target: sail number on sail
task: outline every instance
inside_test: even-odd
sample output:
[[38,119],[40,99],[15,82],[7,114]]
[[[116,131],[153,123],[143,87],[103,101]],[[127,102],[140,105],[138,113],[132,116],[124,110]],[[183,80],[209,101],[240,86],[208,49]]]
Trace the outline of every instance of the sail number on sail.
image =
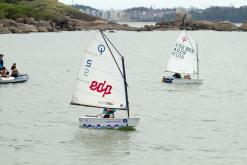
[[89,73],[89,70],[91,66],[92,62],[92,60],[88,59],[85,66],[84,71],[84,76],[88,77]]
[[100,82],[100,83],[96,81],[92,81],[91,85],[89,87],[92,91],[96,91],[96,92],[100,93],[104,92],[103,93],[102,97],[105,97],[105,95],[110,94],[111,94],[112,86],[110,85],[106,85],[106,81],[102,82],[104,83]]
[[187,52],[194,53],[194,49],[186,46],[182,44],[178,43],[176,43],[172,51],[172,56],[174,56],[178,58],[184,59],[184,56]]

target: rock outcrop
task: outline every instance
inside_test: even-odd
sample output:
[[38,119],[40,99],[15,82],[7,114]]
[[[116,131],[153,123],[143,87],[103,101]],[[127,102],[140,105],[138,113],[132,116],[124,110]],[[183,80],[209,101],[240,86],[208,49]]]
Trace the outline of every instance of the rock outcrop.
[[104,30],[113,30],[135,30],[138,28],[132,28],[124,25],[120,25],[112,22],[95,17],[89,15],[79,11],[79,10],[67,5],[61,3],[56,0],[23,0],[13,1],[1,0],[0,15],[0,33],[18,33],[41,32],[49,32],[66,31],[85,30],[96,29],[100,28]]
[[214,22],[202,20],[200,21],[196,20],[192,20],[192,16],[189,14],[190,15],[177,14],[176,16],[176,20],[174,21],[166,21],[158,23],[154,26],[153,25],[149,26],[148,25],[144,26],[145,27],[140,30],[146,30],[150,31],[155,30],[177,30],[181,29],[192,30],[207,30],[226,31],[247,31],[247,23],[244,24],[240,27],[239,27],[228,21],[218,22]]
[[244,23],[240,26],[240,29],[243,31],[247,31],[247,22],[246,22]]
[[126,25],[121,25],[101,19],[97,19],[92,21],[82,21],[80,20],[67,18],[62,20],[52,21],[45,21],[41,20],[37,21],[32,18],[18,18],[17,20],[7,19],[0,19],[0,33],[19,33],[40,32],[47,32],[68,31],[89,30],[99,29],[99,28],[103,30],[122,30],[133,31],[137,29],[137,28],[130,27]]
[[55,21],[49,20],[48,21],[42,20],[36,20],[33,18],[19,18],[15,20],[9,19],[0,19],[0,33],[18,33],[41,32],[48,32],[67,31],[90,30],[100,29],[105,30],[114,30],[137,31],[151,31],[155,30],[157,31],[186,29],[187,30],[205,30],[228,31],[247,31],[247,22],[242,24],[243,25],[239,27],[228,21],[220,22],[214,22],[202,20],[203,21],[192,20],[191,15],[185,15],[177,14],[177,17],[175,21],[167,21],[156,23],[156,25],[146,25],[142,28],[129,27],[128,25],[122,25],[99,18],[88,21],[75,19],[71,19],[70,17],[66,17],[62,19],[59,19]]
[[141,31],[164,30],[177,30],[181,29],[196,30],[206,30],[229,31],[247,31],[246,23],[239,27],[236,26],[230,22],[226,21],[222,22],[198,21],[192,19],[192,15],[189,13],[176,13],[176,21],[167,21],[158,23],[155,25],[147,25],[142,28],[129,27],[128,25],[122,25],[102,19],[88,15],[73,7],[59,2],[58,0],[0,0],[1,4],[0,9],[0,27],[0,33],[18,33],[41,32],[50,32],[65,31],[88,30],[94,29],[111,30]]

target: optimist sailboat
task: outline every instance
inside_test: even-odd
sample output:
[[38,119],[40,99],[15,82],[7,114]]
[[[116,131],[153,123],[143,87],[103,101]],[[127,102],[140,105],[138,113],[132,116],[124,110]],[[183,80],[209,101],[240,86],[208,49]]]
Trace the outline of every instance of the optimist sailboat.
[[89,46],[85,51],[83,60],[72,98],[71,104],[99,108],[108,108],[113,108],[119,110],[126,110],[127,114],[125,118],[104,118],[100,116],[87,116],[79,118],[79,122],[81,127],[93,128],[112,128],[133,127],[137,126],[140,119],[138,118],[130,118],[127,86],[124,61],[124,58],[112,43],[102,31],[99,31]]
[[166,73],[169,73],[167,72],[174,74],[171,76],[163,76],[162,81],[166,83],[185,84],[198,84],[202,83],[202,79],[199,79],[199,66],[198,51],[198,47],[196,43],[191,37],[184,29],[178,38],[172,49],[169,61],[166,69]]

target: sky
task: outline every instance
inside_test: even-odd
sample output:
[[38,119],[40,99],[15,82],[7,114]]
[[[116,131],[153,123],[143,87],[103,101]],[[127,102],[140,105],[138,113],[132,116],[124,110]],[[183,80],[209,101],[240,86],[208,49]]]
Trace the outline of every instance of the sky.
[[106,10],[112,8],[116,10],[121,9],[125,9],[135,7],[141,7],[139,6],[146,7],[155,6],[155,8],[164,8],[183,7],[187,8],[191,7],[195,7],[199,8],[204,9],[211,6],[233,6],[237,7],[245,5],[247,6],[247,0],[60,0],[58,1],[60,2],[71,5],[73,1],[75,5],[76,4],[81,4],[93,7],[97,9],[102,9]]

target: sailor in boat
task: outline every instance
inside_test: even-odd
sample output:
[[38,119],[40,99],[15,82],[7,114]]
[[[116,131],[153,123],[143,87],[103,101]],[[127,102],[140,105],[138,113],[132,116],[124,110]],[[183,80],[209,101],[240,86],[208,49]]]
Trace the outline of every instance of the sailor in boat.
[[181,74],[179,73],[175,73],[173,76],[174,78],[181,79]]
[[103,108],[103,110],[102,117],[105,118],[114,118],[115,117],[114,114],[116,111],[116,109],[114,108]]
[[3,66],[1,72],[1,77],[8,77],[9,73],[5,66]]
[[1,72],[1,71],[4,66],[3,57],[5,55],[1,54],[0,55],[0,74]]
[[16,66],[16,62],[15,64],[14,62],[11,68],[11,77],[16,77],[14,78],[18,77],[18,71]]
[[188,80],[191,79],[190,75],[184,75],[184,79]]

